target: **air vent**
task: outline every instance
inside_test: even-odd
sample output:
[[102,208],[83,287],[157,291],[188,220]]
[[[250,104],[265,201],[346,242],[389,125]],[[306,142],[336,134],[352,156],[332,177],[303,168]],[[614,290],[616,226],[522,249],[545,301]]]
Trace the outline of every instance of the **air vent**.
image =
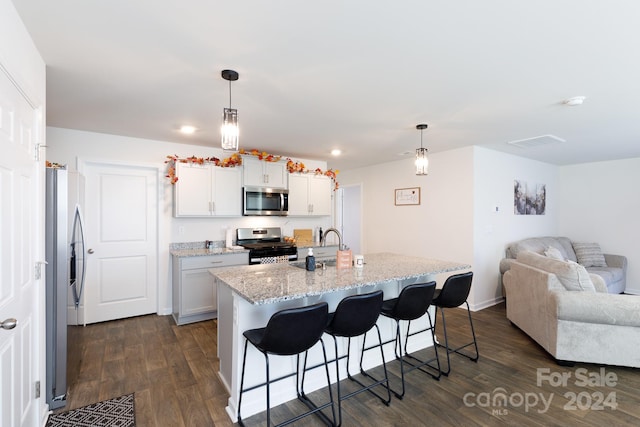
[[550,134],[529,138],[513,141],[507,143],[521,148],[530,148],[562,142],[566,142],[566,140]]

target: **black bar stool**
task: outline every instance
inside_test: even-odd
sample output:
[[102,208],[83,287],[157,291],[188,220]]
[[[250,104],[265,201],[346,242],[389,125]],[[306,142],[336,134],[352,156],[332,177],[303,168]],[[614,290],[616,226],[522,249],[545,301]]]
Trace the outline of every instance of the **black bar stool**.
[[[273,314],[264,328],[252,329],[244,332],[245,341],[238,408],[238,424],[244,426],[240,413],[243,392],[249,391],[257,388],[266,385],[267,415],[267,426],[271,427],[270,414],[270,384],[294,374],[271,380],[269,374],[269,354],[285,356],[296,355],[296,391],[298,398],[309,407],[309,411],[292,418],[277,425],[282,426],[287,425],[315,413],[326,423],[330,425],[335,425],[335,407],[332,393],[325,347],[321,337],[329,319],[327,302],[323,302],[309,306],[282,310]],[[306,370],[307,358],[307,351],[319,341],[322,345],[324,363],[329,391],[330,401],[320,406],[315,406],[299,387],[300,354],[305,352],[303,371]],[[249,342],[265,355],[266,382],[244,389],[244,379],[247,350],[247,346]],[[329,420],[327,416],[320,411],[330,406],[332,409],[333,421]]]
[[[399,296],[395,298],[384,301],[382,307],[381,314],[396,321],[396,336],[394,342],[394,346],[396,357],[400,361],[400,365],[402,384],[402,393],[392,390],[396,397],[402,399],[405,393],[405,372],[404,365],[405,363],[411,366],[407,371],[408,372],[418,369],[430,375],[436,380],[440,378],[440,365],[437,350],[435,343],[434,326],[428,311],[435,291],[436,285],[435,280],[427,283],[421,283],[409,285],[403,288]],[[412,356],[407,353],[407,346],[409,337],[429,330],[434,344],[435,357],[425,361]],[[427,314],[429,326],[421,330],[409,333],[411,321],[419,318]],[[403,349],[402,345],[402,339],[400,333],[400,320],[408,321],[407,328],[407,333]],[[425,370],[424,367],[429,367],[438,373],[436,374]],[[413,363],[405,360],[405,356],[414,361]],[[431,364],[434,361],[436,362],[436,367]]]
[[[437,314],[438,308],[441,313],[442,318],[446,352],[447,352],[447,369],[442,374],[447,375],[451,372],[450,357],[450,353],[456,353],[477,362],[479,355],[476,338],[471,316],[471,312],[467,301],[472,282],[473,272],[468,272],[450,276],[446,280],[442,288],[436,291],[434,297],[433,304],[436,308],[436,317],[435,321],[437,324]],[[445,317],[445,308],[456,308],[463,304],[466,304],[466,307],[473,340],[466,344],[453,348],[450,347],[447,333]],[[475,355],[461,352],[460,350],[472,345],[475,347]]]
[[[341,402],[362,392],[368,391],[377,397],[388,406],[391,400],[389,384],[380,331],[377,324],[383,302],[383,291],[376,291],[367,294],[348,296],[341,300],[335,311],[329,315],[329,323],[324,331],[333,337],[336,357],[335,361],[336,365],[338,405],[338,427],[342,422]],[[338,356],[338,350],[337,337],[347,337],[347,351],[346,355],[347,371],[347,377],[363,387],[342,397],[340,383],[339,360],[346,356]],[[349,371],[351,338],[363,335],[363,345],[360,360],[360,373],[371,379],[373,383],[366,385],[351,375]],[[382,358],[384,373],[384,379],[376,379],[365,371],[362,366],[364,352],[379,346]],[[365,349],[366,335],[374,326],[377,332],[379,345]],[[386,390],[386,398],[372,390],[377,386],[383,386]]]

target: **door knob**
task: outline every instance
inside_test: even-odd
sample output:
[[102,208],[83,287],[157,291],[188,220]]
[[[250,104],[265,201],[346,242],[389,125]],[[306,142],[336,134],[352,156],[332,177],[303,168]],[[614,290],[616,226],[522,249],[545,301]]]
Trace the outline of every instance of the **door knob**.
[[86,251],[90,254],[93,254],[94,252],[94,250],[92,249],[88,249],[88,251]]
[[14,318],[9,318],[5,320],[4,320],[0,325],[2,329],[6,329],[9,330],[15,328],[17,324],[17,320]]

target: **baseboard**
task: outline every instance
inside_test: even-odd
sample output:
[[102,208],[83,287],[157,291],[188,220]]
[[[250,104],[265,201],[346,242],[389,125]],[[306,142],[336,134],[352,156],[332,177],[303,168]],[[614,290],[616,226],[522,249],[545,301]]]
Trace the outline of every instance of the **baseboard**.
[[495,298],[491,300],[488,300],[478,304],[470,304],[470,310],[475,312],[498,304],[504,301],[506,299],[505,298],[501,296]]
[[161,316],[170,315],[172,314],[172,309],[170,308],[162,308],[164,309],[159,309],[157,312],[157,314]]

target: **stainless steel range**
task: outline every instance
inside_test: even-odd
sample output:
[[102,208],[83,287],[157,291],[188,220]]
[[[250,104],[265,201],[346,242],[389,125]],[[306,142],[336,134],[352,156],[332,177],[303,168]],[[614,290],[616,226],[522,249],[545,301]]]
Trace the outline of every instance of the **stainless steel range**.
[[237,228],[237,244],[244,247],[249,250],[249,264],[257,264],[274,263],[294,261],[298,259],[297,254],[297,249],[294,243],[285,242],[282,237],[282,233],[280,227],[268,227],[264,228]]

